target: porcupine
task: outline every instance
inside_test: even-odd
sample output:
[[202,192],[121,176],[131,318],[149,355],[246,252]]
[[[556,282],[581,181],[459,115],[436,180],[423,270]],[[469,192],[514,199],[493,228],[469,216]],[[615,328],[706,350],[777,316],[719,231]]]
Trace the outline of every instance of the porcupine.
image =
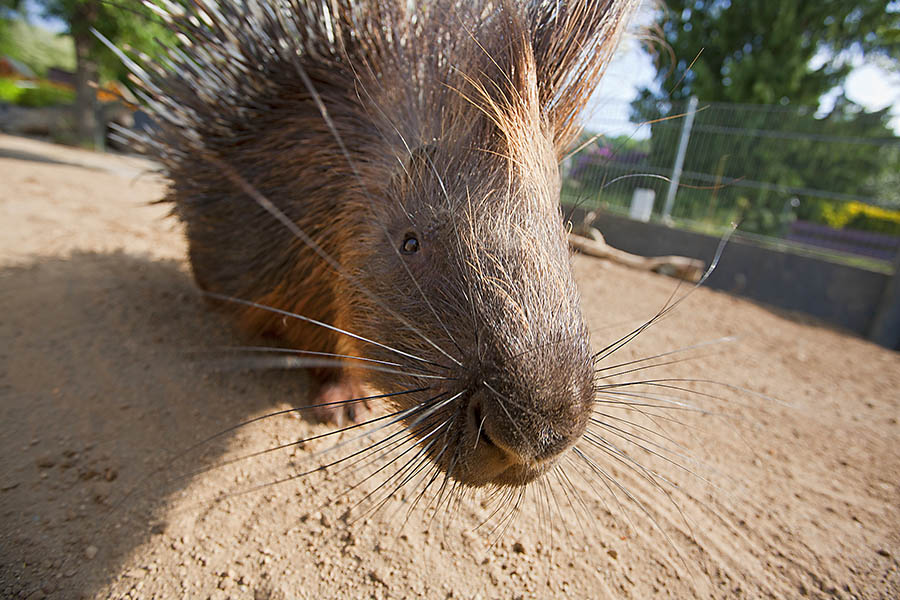
[[322,360],[309,370],[318,383],[317,403],[351,401],[363,395],[363,384],[384,393],[437,468],[462,485],[522,486],[542,475],[581,438],[591,416],[596,389],[591,347],[572,274],[562,212],[558,164],[580,131],[579,117],[611,56],[633,3],[628,0],[512,1],[185,0],[164,10],[154,5],[181,41],[168,60],[145,69],[134,64],[159,127],[145,142],[162,164],[171,183],[166,197],[185,226],[196,283],[232,311],[239,326],[252,333],[274,333],[292,346]]

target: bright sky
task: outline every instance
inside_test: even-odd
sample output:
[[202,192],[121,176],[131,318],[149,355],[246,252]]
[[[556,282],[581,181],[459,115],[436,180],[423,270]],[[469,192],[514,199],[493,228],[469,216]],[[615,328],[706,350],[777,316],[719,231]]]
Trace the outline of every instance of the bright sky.
[[639,40],[629,35],[622,42],[616,55],[608,67],[599,87],[594,94],[586,110],[586,128],[591,131],[603,132],[612,135],[628,134],[642,140],[650,136],[649,125],[637,130],[628,121],[631,101],[636,97],[639,89],[652,83],[655,73],[651,57],[641,50]]

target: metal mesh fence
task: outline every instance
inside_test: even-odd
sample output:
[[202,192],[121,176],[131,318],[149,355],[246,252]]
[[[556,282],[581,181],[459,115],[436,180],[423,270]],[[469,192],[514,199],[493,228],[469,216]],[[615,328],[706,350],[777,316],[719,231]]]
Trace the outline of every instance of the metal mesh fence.
[[563,203],[627,213],[636,219],[662,219],[679,226],[718,234],[736,222],[744,235],[830,254],[890,265],[900,251],[900,141],[889,127],[887,113],[862,113],[849,103],[840,103],[825,115],[808,107],[714,104],[692,101],[681,103],[650,104],[630,106],[631,119],[605,117],[604,114],[627,114],[623,107],[603,102],[590,124],[597,129],[618,134],[587,132],[580,148],[564,162]]

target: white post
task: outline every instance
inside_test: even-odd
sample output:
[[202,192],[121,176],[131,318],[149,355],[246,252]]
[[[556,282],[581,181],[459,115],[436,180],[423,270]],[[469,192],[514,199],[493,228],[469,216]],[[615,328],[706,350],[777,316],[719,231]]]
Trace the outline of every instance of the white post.
[[669,186],[667,192],[665,203],[662,216],[664,220],[670,219],[677,189],[679,185],[688,143],[698,103],[696,96],[691,96],[688,102],[686,115],[681,132],[675,161]]
[[647,222],[651,219],[655,198],[655,191],[651,189],[639,188],[635,188],[632,199],[628,216],[632,219]]

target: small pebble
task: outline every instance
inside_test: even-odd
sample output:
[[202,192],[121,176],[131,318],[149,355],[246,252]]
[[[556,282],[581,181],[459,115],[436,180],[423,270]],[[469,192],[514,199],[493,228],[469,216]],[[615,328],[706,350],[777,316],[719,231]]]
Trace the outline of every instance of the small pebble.
[[85,550],[85,556],[89,561],[95,558],[98,552],[98,548],[93,545],[89,545]]

